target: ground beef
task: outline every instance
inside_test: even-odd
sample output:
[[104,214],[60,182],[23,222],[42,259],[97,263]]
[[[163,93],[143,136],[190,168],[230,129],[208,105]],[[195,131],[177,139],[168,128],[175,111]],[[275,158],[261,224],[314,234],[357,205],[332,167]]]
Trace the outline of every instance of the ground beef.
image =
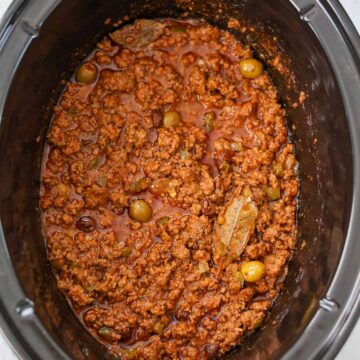
[[[127,38],[121,33],[103,40],[87,61],[97,69],[97,78],[92,83],[70,80],[55,109],[44,152],[41,195],[42,220],[49,258],[57,278],[59,288],[67,297],[90,333],[109,346],[111,352],[125,359],[216,359],[240,342],[245,335],[260,327],[265,316],[281,287],[287,264],[295,244],[296,232],[295,216],[298,185],[294,147],[289,141],[284,112],[278,101],[277,92],[266,71],[254,79],[245,78],[239,70],[239,61],[253,56],[249,48],[239,43],[231,34],[202,22],[165,20],[135,23],[136,38],[127,30]],[[224,221],[229,202],[242,196],[249,198],[257,209],[255,226],[245,248],[238,257],[221,268],[214,260],[213,248],[215,228]],[[256,259],[266,265],[266,273],[259,281],[249,282],[238,277],[242,264]],[[141,222],[130,219],[128,209],[134,199],[144,199],[153,210],[149,221]],[[177,127],[164,127],[162,119],[166,111],[175,111],[182,116]],[[210,115],[214,121],[210,126],[203,120]],[[142,33],[142,25],[149,31]]]

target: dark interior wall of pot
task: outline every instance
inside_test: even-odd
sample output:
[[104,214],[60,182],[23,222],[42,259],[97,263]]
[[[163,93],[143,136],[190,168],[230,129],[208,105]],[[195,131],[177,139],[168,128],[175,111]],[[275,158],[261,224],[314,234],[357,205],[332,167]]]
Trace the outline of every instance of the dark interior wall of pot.
[[[283,291],[262,331],[255,334],[244,344],[242,354],[236,351],[229,355],[232,359],[241,359],[250,356],[260,359],[276,358],[288,348],[299,333],[303,331],[333,275],[343,246],[350,207],[352,170],[349,134],[342,102],[333,73],[317,40],[287,0],[279,0],[275,8],[272,0],[245,0],[241,1],[195,1],[187,16],[204,16],[211,22],[223,27],[230,16],[251,22],[258,31],[236,35],[251,43],[261,40],[255,46],[258,55],[268,61],[274,55],[261,45],[277,36],[280,41],[276,45],[286,51],[299,86],[308,96],[304,104],[296,109],[288,108],[288,99],[295,95],[286,85],[288,81],[269,66],[289,116],[289,123],[296,146],[300,167],[301,189],[299,217],[299,250],[295,253]],[[136,0],[129,2],[122,0],[64,0],[43,24],[39,36],[32,41],[20,64],[9,93],[0,128],[0,172],[1,176],[0,197],[0,217],[9,251],[20,282],[27,296],[35,302],[36,313],[54,338],[75,358],[105,358],[104,351],[82,328],[64,299],[57,291],[54,277],[46,260],[46,252],[41,232],[38,207],[40,170],[43,144],[51,116],[51,108],[63,89],[60,80],[69,78],[76,66],[111,27],[103,25],[106,18],[116,19],[128,14],[132,17],[155,17],[178,16],[186,9],[172,1],[158,2]],[[267,326],[275,321],[276,325]]]

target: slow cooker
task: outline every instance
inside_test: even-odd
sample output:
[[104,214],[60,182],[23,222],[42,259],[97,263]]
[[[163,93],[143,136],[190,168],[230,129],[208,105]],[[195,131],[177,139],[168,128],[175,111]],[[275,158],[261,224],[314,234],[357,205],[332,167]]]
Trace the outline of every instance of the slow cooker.
[[[252,45],[255,51],[268,64],[268,70],[277,86],[288,115],[289,128],[296,147],[301,182],[298,215],[298,245],[292,259],[282,293],[277,299],[261,331],[254,333],[239,347],[225,357],[229,359],[333,359],[360,315],[360,172],[360,38],[337,0],[165,0],[161,1],[139,0],[14,0],[0,25],[0,325],[21,359],[112,359],[108,351],[86,332],[57,288],[54,276],[47,261],[38,208],[41,158],[45,137],[51,118],[52,108],[63,89],[61,80],[68,79],[78,64],[113,27],[111,23],[127,15],[132,19],[162,17],[201,17],[222,28],[230,17],[238,19],[249,30],[234,34]],[[274,49],[285,57],[292,75],[286,78],[271,67],[269,59],[275,56]],[[297,107],[288,106],[300,91],[304,91],[307,99]]]

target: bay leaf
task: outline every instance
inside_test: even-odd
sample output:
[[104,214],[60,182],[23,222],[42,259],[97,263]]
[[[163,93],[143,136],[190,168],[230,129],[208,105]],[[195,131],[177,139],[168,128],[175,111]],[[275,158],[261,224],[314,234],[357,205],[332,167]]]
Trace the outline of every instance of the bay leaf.
[[125,46],[129,48],[140,48],[145,46],[159,38],[162,35],[166,25],[158,21],[146,19],[142,19],[135,21],[135,24],[127,25],[115,31],[109,35],[112,40],[118,44]]
[[251,199],[250,197],[240,197],[232,200],[227,206],[224,214],[225,222],[222,224],[216,224],[214,230],[212,250],[214,263],[218,266],[220,271],[241,255],[247,244],[251,235],[255,229],[255,223],[258,213],[256,205]]

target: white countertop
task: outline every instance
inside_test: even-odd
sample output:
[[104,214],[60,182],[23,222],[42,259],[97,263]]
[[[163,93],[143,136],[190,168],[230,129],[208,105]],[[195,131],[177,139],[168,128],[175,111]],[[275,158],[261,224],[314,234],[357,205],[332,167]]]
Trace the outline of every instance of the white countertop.
[[[355,360],[356,358],[360,358],[360,355],[355,355],[360,353],[360,320],[358,322],[347,341],[337,356],[336,360]],[[360,0],[340,0],[340,1],[352,20],[359,33],[360,33]],[[5,339],[0,332],[0,360],[19,360],[15,354],[10,347]],[[0,0],[0,18],[7,8],[12,1],[13,0]]]

